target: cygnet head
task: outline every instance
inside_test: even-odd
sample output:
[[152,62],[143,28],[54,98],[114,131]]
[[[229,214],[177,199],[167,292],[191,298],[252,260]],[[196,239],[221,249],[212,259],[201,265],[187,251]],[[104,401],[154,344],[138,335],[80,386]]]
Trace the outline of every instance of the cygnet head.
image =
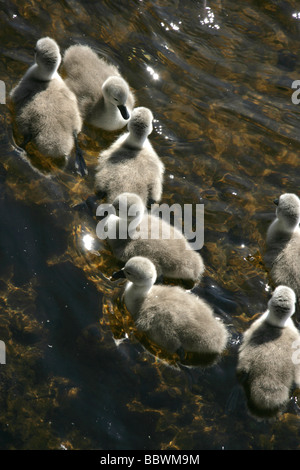
[[296,296],[293,290],[286,286],[278,286],[274,291],[271,298],[268,303],[268,313],[266,321],[274,326],[284,327],[289,318],[294,314],[295,310]]
[[137,194],[125,192],[115,198],[112,204],[117,216],[121,219],[125,219],[129,222],[134,219],[141,220],[145,211],[145,207],[143,202],[141,198]]
[[56,42],[52,39],[48,37],[45,37],[38,40],[36,44],[35,51],[35,60],[43,76],[43,73],[46,78],[54,74],[57,70],[61,62],[61,56],[59,47]]
[[156,269],[154,265],[148,258],[140,256],[135,256],[128,260],[123,269],[124,276],[131,282],[136,286],[141,287],[151,287],[155,283],[157,275]]
[[116,76],[111,76],[103,83],[102,89],[103,95],[105,100],[114,105],[117,106],[124,120],[129,120],[130,116],[129,112],[126,106],[126,103],[130,92],[129,87],[125,80],[123,78]]
[[128,129],[132,138],[138,142],[142,142],[152,133],[153,127],[153,115],[150,109],[143,107],[136,107],[132,112],[130,120],[128,124]]
[[298,196],[294,194],[290,193],[286,193],[281,195],[278,199],[274,201],[277,206],[276,215],[279,220],[287,231],[293,231],[299,226],[300,218],[300,200]]

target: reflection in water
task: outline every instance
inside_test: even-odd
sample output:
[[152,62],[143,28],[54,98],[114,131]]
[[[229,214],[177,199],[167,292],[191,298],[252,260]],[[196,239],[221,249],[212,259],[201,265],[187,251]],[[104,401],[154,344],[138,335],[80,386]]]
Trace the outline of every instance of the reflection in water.
[[234,0],[150,2],[85,2],[77,0],[20,3],[12,0],[1,7],[1,78],[9,92],[31,63],[33,46],[39,37],[49,35],[58,42],[62,50],[77,42],[88,44],[116,64],[135,91],[138,104],[152,109],[155,117],[153,144],[166,167],[163,203],[196,204],[200,202],[205,205],[205,227],[204,246],[201,252],[207,268],[203,282],[192,291],[204,297],[225,322],[231,334],[229,346],[219,363],[209,368],[180,369],[173,357],[168,357],[138,336],[131,319],[120,301],[120,285],[111,282],[110,275],[120,267],[106,245],[95,236],[96,219],[87,212],[73,209],[93,193],[93,177],[98,154],[115,140],[116,133],[101,132],[86,125],[79,138],[90,174],[85,179],[79,178],[71,166],[65,169],[55,168],[42,158],[23,153],[12,140],[12,125],[9,104],[1,106],[0,212],[1,216],[0,245],[0,338],[7,346],[6,365],[1,365],[0,398],[0,446],[7,449],[299,449],[298,389],[291,395],[287,411],[273,422],[257,422],[249,415],[243,400],[235,408],[226,406],[237,381],[235,373],[237,350],[242,335],[265,305],[273,286],[262,260],[266,230],[273,217],[273,200],[282,192],[297,192],[299,185],[299,110],[291,101],[291,83],[298,78],[299,26],[296,1],[276,2],[249,1],[243,8]]
[[180,28],[180,26],[182,22],[180,21],[179,20],[178,25],[172,22],[171,21],[169,25],[167,25],[163,22],[161,22],[161,26],[166,30],[164,31],[169,31],[171,29],[175,31],[178,31]]
[[205,13],[202,19],[202,15],[197,15],[199,16],[201,25],[205,25],[210,28],[219,29],[220,29],[220,26],[219,25],[215,23],[215,16],[211,8],[209,7],[205,7],[206,12]]
[[154,80],[159,80],[159,76],[158,73],[156,73],[152,67],[148,66],[146,68],[147,70]]
[[83,236],[82,240],[84,248],[89,251],[93,249],[93,242],[94,240],[92,236],[88,234],[87,234]]

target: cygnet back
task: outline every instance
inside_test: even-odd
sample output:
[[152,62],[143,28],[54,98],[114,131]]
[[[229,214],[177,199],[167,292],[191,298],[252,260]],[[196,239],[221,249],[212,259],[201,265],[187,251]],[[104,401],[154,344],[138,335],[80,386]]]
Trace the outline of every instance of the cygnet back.
[[100,153],[95,178],[95,192],[106,195],[107,202],[111,203],[120,193],[127,192],[138,194],[142,199],[145,205],[150,201],[160,202],[163,186],[164,165],[149,141],[148,136],[152,131],[152,124],[153,116],[151,111],[147,108],[140,107],[134,109],[133,113],[128,125],[129,132],[122,135],[107,149]]

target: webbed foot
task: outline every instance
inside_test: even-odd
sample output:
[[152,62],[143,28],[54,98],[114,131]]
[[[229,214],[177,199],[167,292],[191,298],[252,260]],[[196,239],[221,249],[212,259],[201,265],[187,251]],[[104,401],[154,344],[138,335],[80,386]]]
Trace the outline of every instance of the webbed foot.
[[79,148],[77,133],[73,131],[75,146],[75,167],[77,171],[82,177],[87,175],[88,173],[87,167],[83,156],[83,153],[80,147]]
[[86,176],[88,173],[88,171],[86,165],[81,149],[77,148],[79,149],[76,149],[76,154],[75,167],[78,173],[82,176]]

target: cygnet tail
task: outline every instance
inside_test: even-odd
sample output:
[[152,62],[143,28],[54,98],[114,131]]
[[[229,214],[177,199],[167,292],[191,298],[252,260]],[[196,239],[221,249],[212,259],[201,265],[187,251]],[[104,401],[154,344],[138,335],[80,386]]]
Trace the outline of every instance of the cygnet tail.
[[221,354],[224,350],[226,348],[229,336],[227,329],[223,322],[218,318],[215,318],[216,326],[216,331],[214,337],[215,335],[213,342],[213,347],[214,351],[211,351],[217,354]]
[[52,133],[48,133],[41,129],[41,132],[36,135],[33,139],[37,147],[42,154],[48,156],[55,159],[55,158],[68,157],[72,149],[73,145],[73,141],[72,136],[68,135],[63,135],[57,136]]
[[259,377],[253,381],[251,385],[250,398],[252,403],[256,408],[267,411],[278,410],[288,401],[289,391],[287,387],[283,384],[279,382],[269,378],[263,377]]
[[228,332],[226,327],[221,320],[217,318],[213,318],[210,323],[207,324],[207,328],[205,333],[202,332],[201,337],[197,339],[195,336],[193,343],[190,340],[188,345],[184,345],[184,339],[182,342],[184,347],[191,352],[195,352],[201,354],[219,355],[223,352],[227,345],[228,339]]

